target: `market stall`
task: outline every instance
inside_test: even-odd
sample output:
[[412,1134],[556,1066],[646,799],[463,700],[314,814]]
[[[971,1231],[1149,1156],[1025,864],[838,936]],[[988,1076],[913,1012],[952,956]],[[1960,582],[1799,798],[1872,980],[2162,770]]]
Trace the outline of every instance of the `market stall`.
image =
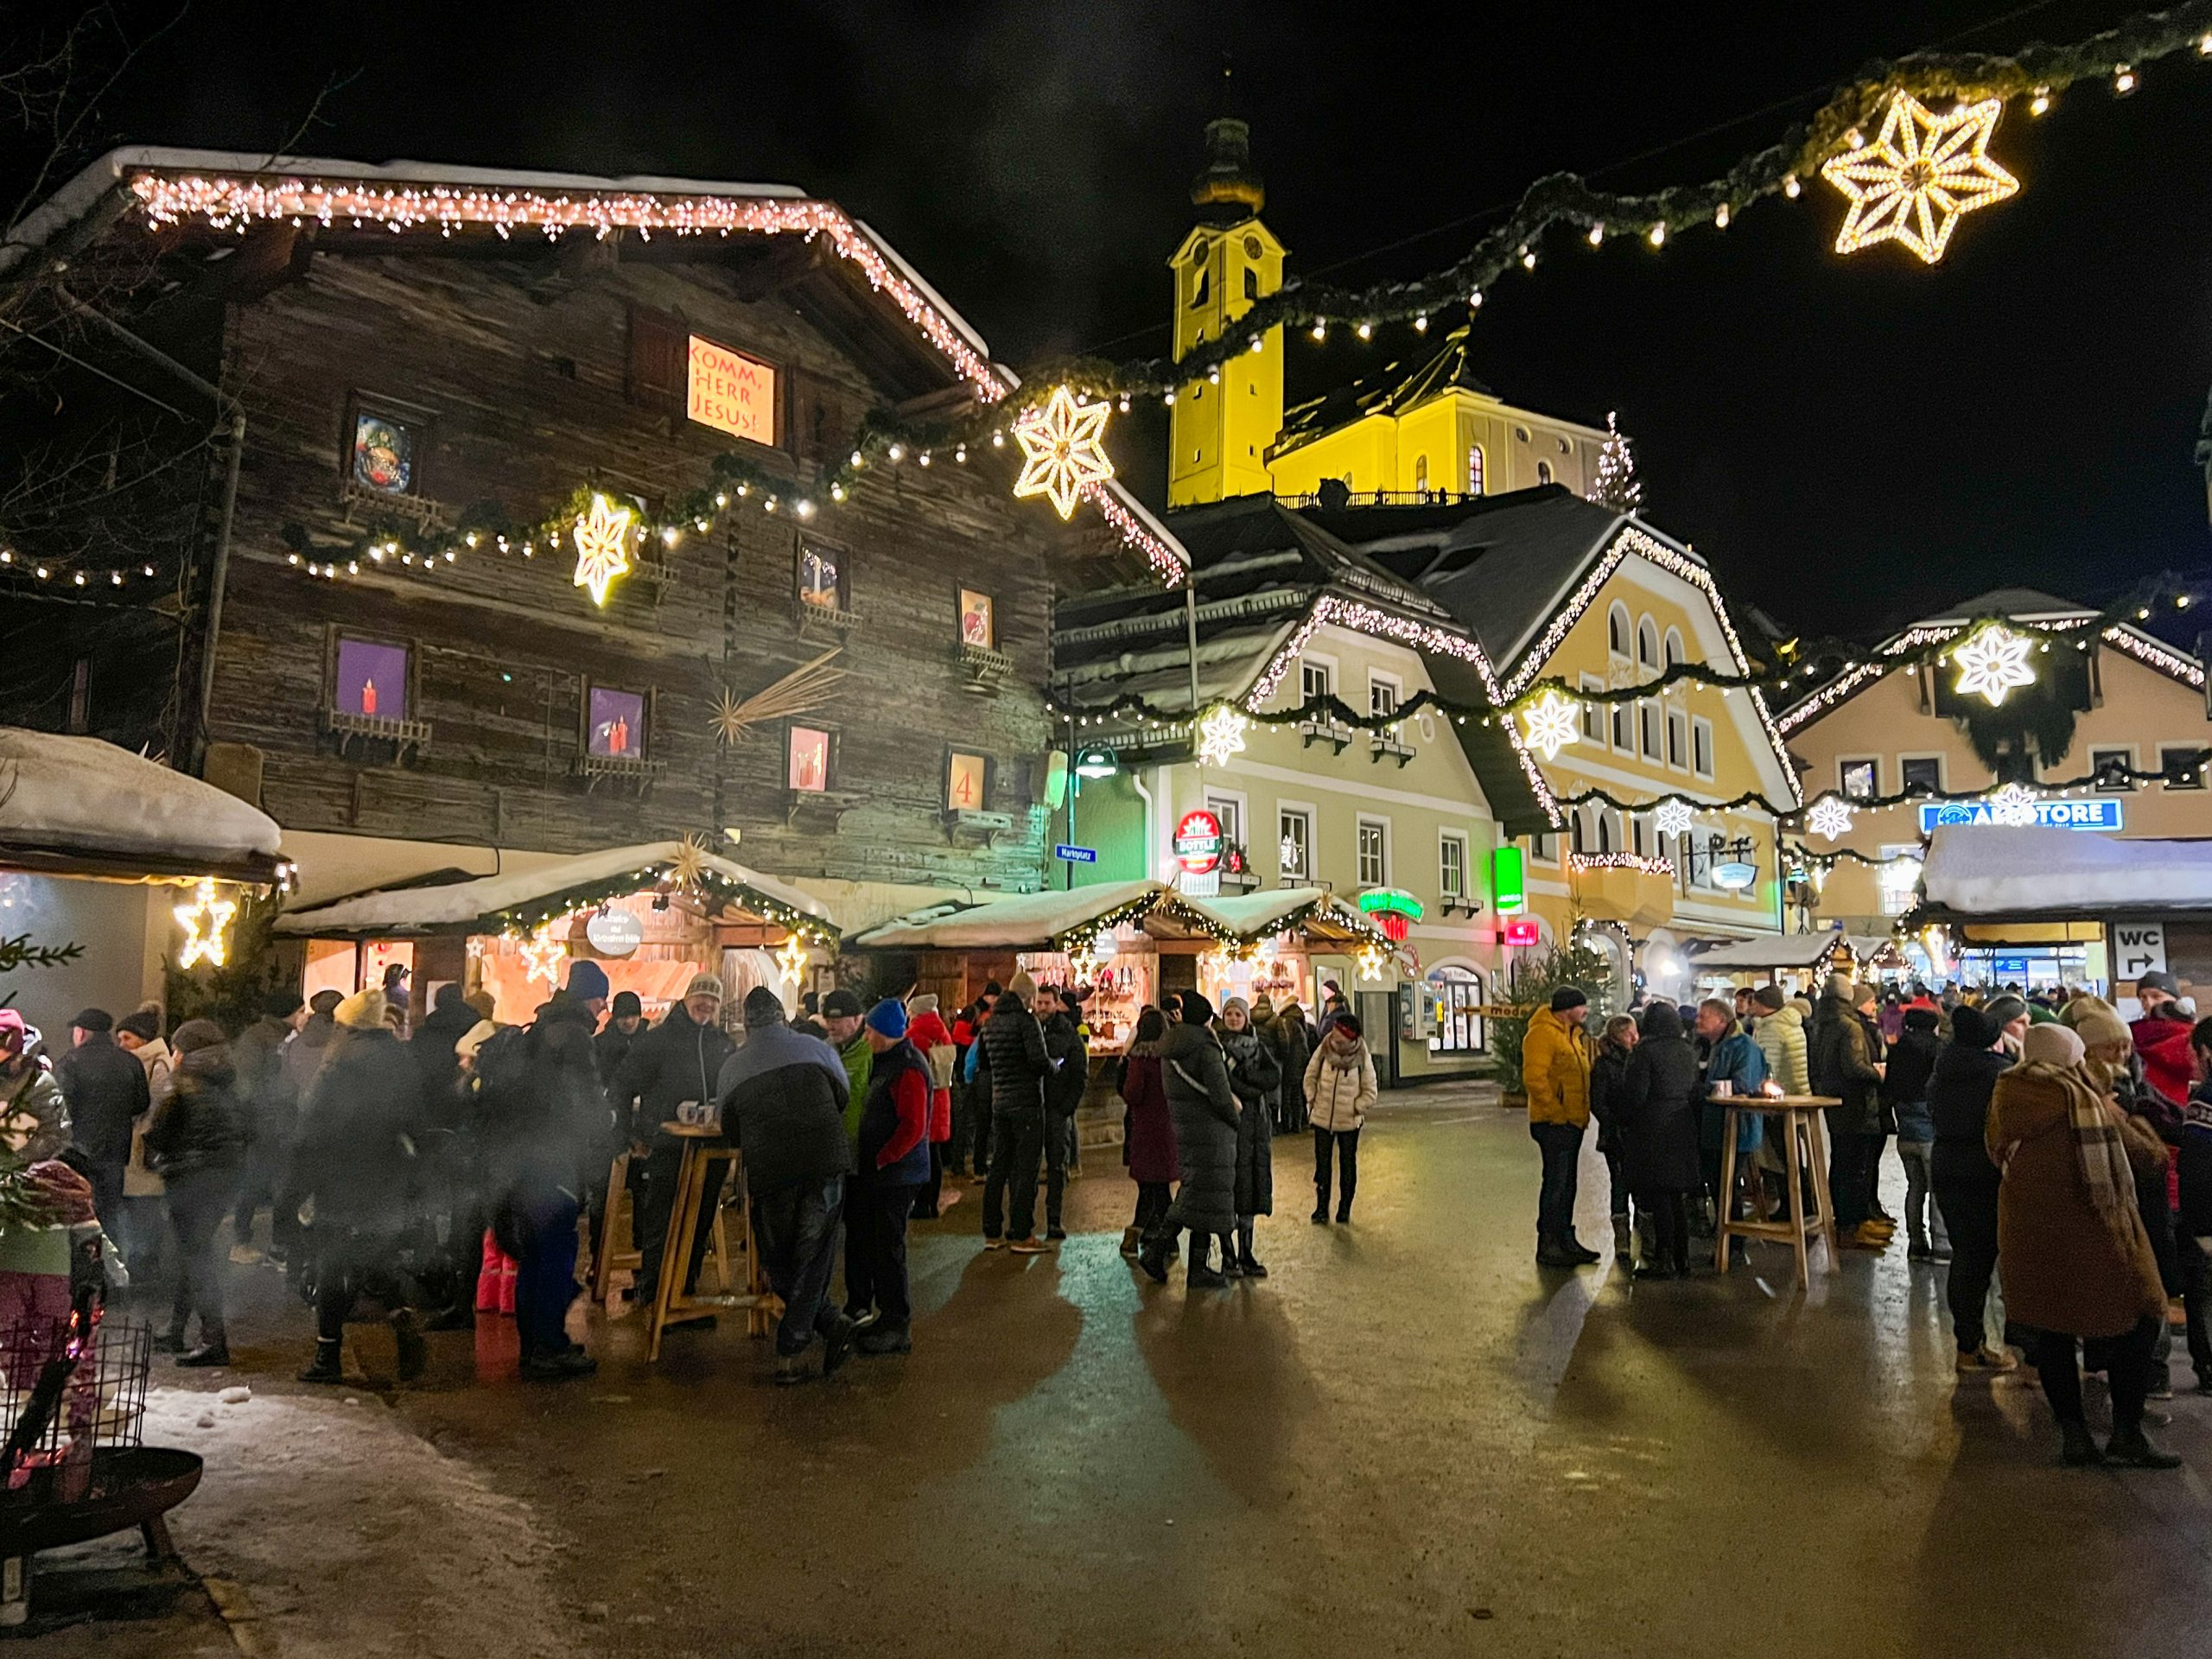
[[[1306,887],[1263,890],[1240,895],[1183,899],[1180,905],[1210,926],[1212,936],[1198,963],[1198,988],[1217,1002],[1232,994],[1251,1001],[1263,995],[1278,1006],[1290,999],[1313,1014],[1319,1009],[1325,983],[1334,982],[1351,997],[1357,988],[1378,989],[1395,986],[1400,974],[1398,950],[1383,923],[1330,890]],[[1161,932],[1177,927],[1172,914],[1158,924]],[[1206,930],[1183,929],[1185,937],[1206,938]]]
[[217,787],[97,739],[0,727],[0,938],[15,946],[7,955],[43,966],[9,981],[10,1000],[33,1026],[53,1033],[78,1009],[92,1005],[123,1013],[162,993],[164,964],[221,966],[228,955],[232,929],[246,899],[284,887],[291,868],[279,854],[281,830],[269,816]]
[[1859,973],[1864,966],[1894,950],[1893,942],[1885,937],[1857,936],[1832,931],[1771,935],[1709,944],[1688,955],[1688,969],[1698,995],[1772,982],[1794,993],[1816,997],[1821,982],[1830,973]]
[[768,984],[791,1006],[823,958],[836,950],[839,931],[820,900],[688,841],[645,843],[578,855],[523,872],[374,892],[290,912],[276,923],[276,933],[306,942],[305,988],[354,989],[378,981],[386,962],[403,962],[413,973],[418,1006],[426,1006],[437,984],[455,982],[492,994],[500,1023],[522,1023],[563,979],[571,957],[594,958],[606,970],[613,992],[635,991],[650,1017],[681,996],[692,974],[706,970],[722,977],[730,1018],[749,988]]

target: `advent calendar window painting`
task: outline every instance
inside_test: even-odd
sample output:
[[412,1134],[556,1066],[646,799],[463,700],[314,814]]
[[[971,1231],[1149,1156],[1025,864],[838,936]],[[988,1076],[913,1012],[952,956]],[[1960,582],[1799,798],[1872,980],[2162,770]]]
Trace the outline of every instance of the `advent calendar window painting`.
[[963,588],[959,594],[961,640],[963,645],[988,650],[995,649],[995,639],[993,601],[990,595]]
[[802,602],[828,611],[846,610],[844,578],[839,555],[827,548],[809,543],[801,550],[798,591]]
[[416,486],[416,434],[410,424],[384,412],[358,405],[353,409],[350,445],[350,477],[354,484],[381,494],[403,495],[413,493]]
[[643,694],[594,685],[588,688],[587,751],[593,757],[624,760],[644,760],[646,743],[646,699]]
[[337,640],[334,705],[338,713],[369,719],[403,720],[409,719],[410,652],[408,647],[342,635]]
[[954,752],[949,759],[946,808],[955,810],[980,810],[983,809],[987,779],[987,762],[983,756]]
[[791,791],[817,792],[828,789],[830,738],[828,731],[794,725],[789,730],[787,784]]

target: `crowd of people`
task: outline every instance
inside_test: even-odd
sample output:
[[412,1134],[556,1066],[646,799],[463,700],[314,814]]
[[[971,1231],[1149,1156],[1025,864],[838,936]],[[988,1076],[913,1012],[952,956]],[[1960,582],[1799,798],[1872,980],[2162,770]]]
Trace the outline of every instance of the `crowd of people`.
[[[1689,1275],[1694,1237],[1712,1238],[1720,1217],[1781,1217],[1789,1207],[1786,1166],[1754,1115],[1741,1116],[1734,1191],[1722,1191],[1727,1096],[1765,1093],[1824,1096],[1829,1206],[1840,1249],[1879,1253],[1893,1243],[1897,1223],[1882,1202],[1882,1166],[1893,1140],[1903,1173],[1909,1260],[1942,1268],[1961,1376],[2013,1373],[2024,1349],[2060,1427],[2065,1462],[2164,1469],[2179,1464],[2144,1433],[2147,1399],[2166,1397],[2175,1298],[2200,1393],[2212,1393],[2212,1020],[2199,1020],[2172,976],[2156,971],[2137,983],[2141,1016],[2130,1023],[2105,999],[2059,988],[2030,997],[2015,986],[1983,998],[1830,977],[1815,1002],[1770,983],[1684,1007],[1656,998],[1588,1033],[1589,997],[1564,985],[1529,1020],[1522,1057],[1531,1128],[1541,1160],[1535,1260],[1546,1268],[1574,1269],[1602,1260],[1573,1231],[1581,1143],[1592,1120],[1610,1179],[1616,1257],[1640,1281]],[[2083,1367],[2107,1379],[2113,1430],[2101,1446],[2091,1433],[2082,1404]]]

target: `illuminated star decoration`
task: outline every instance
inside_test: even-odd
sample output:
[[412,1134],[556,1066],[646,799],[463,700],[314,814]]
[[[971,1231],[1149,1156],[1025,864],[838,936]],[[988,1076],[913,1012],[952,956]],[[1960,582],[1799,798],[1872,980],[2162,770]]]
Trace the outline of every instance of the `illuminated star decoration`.
[[706,870],[707,848],[696,837],[686,835],[671,861],[668,872],[670,877],[679,888],[698,888],[702,884]]
[[1992,819],[1998,825],[2032,826],[2039,822],[2037,792],[2018,783],[2010,783],[1986,798]]
[[215,967],[224,966],[227,953],[226,930],[238,908],[236,901],[219,897],[213,880],[202,879],[197,885],[192,904],[175,906],[173,913],[186,935],[178,956],[178,967],[188,968],[203,960]]
[[2011,689],[2033,684],[2036,676],[2027,661],[2033,642],[2000,626],[1993,623],[1983,627],[1952,654],[1961,671],[1954,687],[1960,696],[1980,695],[1993,706],[2001,704]]
[[1845,255],[1880,241],[1896,239],[1929,264],[1939,261],[1960,216],[2016,194],[2018,181],[1985,156],[2003,100],[1992,99],[1938,116],[1901,89],[1894,94],[1874,143],[1860,143],[1822,164],[1821,175],[1849,200],[1851,205],[1834,247]]
[[577,556],[573,584],[588,588],[595,603],[604,606],[611,583],[631,569],[629,548],[635,517],[629,508],[617,506],[603,493],[593,493],[588,514],[575,520],[574,536]]
[[1382,978],[1386,958],[1382,950],[1378,947],[1370,945],[1361,951],[1357,958],[1360,980],[1380,982]]
[[1677,799],[1669,799],[1661,804],[1651,814],[1651,823],[1655,830],[1661,835],[1681,835],[1690,830],[1694,825],[1694,815],[1688,804]]
[[1245,748],[1244,732],[1248,723],[1245,716],[1224,705],[1210,712],[1201,722],[1198,752],[1201,765],[1221,766]]
[[1550,689],[1523,713],[1524,729],[1529,744],[1550,760],[1563,748],[1579,741],[1579,715],[1577,703]]
[[788,982],[798,983],[809,963],[808,952],[798,936],[794,934],[788,938],[785,945],[774,955],[781,978]]
[[1825,795],[1813,804],[1806,817],[1806,827],[1808,832],[1833,841],[1851,830],[1853,809],[1843,799],[1834,795]]
[[1012,428],[1024,455],[1024,467],[1013,489],[1018,499],[1046,494],[1064,520],[1071,518],[1084,487],[1112,479],[1115,471],[1103,448],[1103,433],[1111,407],[1105,401],[1081,404],[1065,385],[1056,387],[1044,408],[1026,409]]
[[565,925],[568,918],[564,917],[544,925],[521,944],[520,951],[526,966],[526,982],[541,978],[558,987],[560,964],[566,953],[566,941],[555,934],[556,926]]

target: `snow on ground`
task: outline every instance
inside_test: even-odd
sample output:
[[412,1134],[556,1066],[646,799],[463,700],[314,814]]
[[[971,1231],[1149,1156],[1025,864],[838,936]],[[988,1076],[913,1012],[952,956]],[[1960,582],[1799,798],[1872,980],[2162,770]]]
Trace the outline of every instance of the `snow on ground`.
[[244,1587],[264,1648],[297,1659],[560,1659],[578,1650],[555,1570],[555,1547],[522,1503],[493,1492],[474,1469],[442,1454],[410,1429],[373,1394],[348,1391],[302,1395],[259,1392],[240,1403],[221,1403],[213,1392],[156,1387],[149,1395],[145,1442],[188,1448],[207,1459],[207,1474],[196,1494],[170,1516],[178,1550],[198,1573]]

